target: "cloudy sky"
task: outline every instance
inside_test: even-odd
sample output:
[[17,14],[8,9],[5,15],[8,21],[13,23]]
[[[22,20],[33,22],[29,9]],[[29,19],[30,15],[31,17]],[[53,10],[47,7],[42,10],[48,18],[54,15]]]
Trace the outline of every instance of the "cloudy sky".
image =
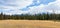
[[48,12],[51,13],[53,13],[53,9],[54,10],[56,14],[60,14],[60,0],[0,0],[0,12],[4,12],[3,13],[8,15],[21,14],[27,14],[25,13],[32,14],[44,13]]

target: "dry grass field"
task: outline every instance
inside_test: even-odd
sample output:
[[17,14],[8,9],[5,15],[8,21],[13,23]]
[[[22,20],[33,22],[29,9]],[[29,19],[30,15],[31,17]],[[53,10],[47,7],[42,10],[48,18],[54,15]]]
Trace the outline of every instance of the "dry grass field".
[[60,28],[60,22],[49,21],[45,20],[0,20],[0,28]]

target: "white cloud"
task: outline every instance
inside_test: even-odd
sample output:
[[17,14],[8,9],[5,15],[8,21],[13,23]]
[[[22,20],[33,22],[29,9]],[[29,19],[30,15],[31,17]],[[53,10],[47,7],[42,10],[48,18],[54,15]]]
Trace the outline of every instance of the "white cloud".
[[[8,14],[9,15],[10,14],[11,15],[11,14],[20,14],[23,13],[24,11],[18,10],[29,5],[32,3],[32,0],[0,0],[0,9],[2,9],[3,10],[3,13]],[[13,11],[10,11],[10,10],[13,10]],[[10,11],[10,12],[9,11]],[[26,13],[26,12],[25,12]]]
[[[55,11],[56,14],[60,14],[60,0],[56,0],[56,1],[51,3],[47,5],[44,9],[49,10],[48,13],[50,10],[52,14],[53,13],[55,13],[53,11]],[[51,10],[52,10],[52,11],[51,11]]]
[[1,4],[0,5],[1,8],[8,9],[19,9],[27,6],[31,4],[32,2],[32,0],[0,0],[0,3],[3,3]]
[[30,7],[30,10],[29,8],[28,13],[32,14],[36,14],[44,11],[43,8],[46,7],[42,4],[39,6]]
[[[5,12],[4,13],[9,15],[16,14],[23,14],[21,13],[26,14],[26,13],[35,14],[43,12],[46,12],[53,13],[53,8],[55,11],[55,13],[59,14],[60,12],[60,0],[56,0],[55,2],[51,2],[47,5],[42,4],[38,6],[28,7],[31,8],[27,11],[22,11],[18,9],[22,8],[26,7],[26,6],[31,4],[32,2],[32,0],[12,0],[14,1],[10,0],[10,3],[9,1],[4,4],[8,4],[6,5],[2,5],[1,4],[0,9],[3,9]],[[14,11],[10,11],[9,13],[9,10],[13,10]],[[3,0],[2,2],[4,2]],[[16,6],[13,6],[14,5]],[[7,12],[6,12],[6,11],[7,11]]]
[[40,13],[45,12],[53,13],[60,14],[60,0],[56,0],[55,2],[52,2],[47,5],[44,5],[42,4],[39,6],[30,7],[30,10],[27,12],[31,14],[36,14]]
[[[32,3],[32,0],[1,0],[0,2],[2,3],[2,5],[5,5],[6,6],[18,7],[18,8],[22,8]],[[2,1],[2,2],[1,2]]]

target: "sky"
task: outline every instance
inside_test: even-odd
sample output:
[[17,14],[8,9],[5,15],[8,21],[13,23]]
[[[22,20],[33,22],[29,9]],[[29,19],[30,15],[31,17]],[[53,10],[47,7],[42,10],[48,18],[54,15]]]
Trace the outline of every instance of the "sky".
[[[56,14],[60,14],[60,0],[0,0],[0,13],[3,12],[3,14],[9,15],[20,14],[35,14],[44,13],[48,13],[46,12],[50,13],[54,13],[55,12]],[[54,12],[53,11],[54,9]]]

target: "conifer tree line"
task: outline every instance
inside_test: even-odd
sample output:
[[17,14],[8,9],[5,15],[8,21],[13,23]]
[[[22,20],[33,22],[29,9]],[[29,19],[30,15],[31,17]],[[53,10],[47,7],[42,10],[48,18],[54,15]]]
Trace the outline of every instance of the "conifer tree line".
[[1,12],[0,16],[0,20],[10,20],[8,19],[17,20],[60,20],[60,14],[50,14],[46,13],[48,14],[42,13],[44,14],[39,14],[31,15],[27,14],[15,15],[3,15]]

